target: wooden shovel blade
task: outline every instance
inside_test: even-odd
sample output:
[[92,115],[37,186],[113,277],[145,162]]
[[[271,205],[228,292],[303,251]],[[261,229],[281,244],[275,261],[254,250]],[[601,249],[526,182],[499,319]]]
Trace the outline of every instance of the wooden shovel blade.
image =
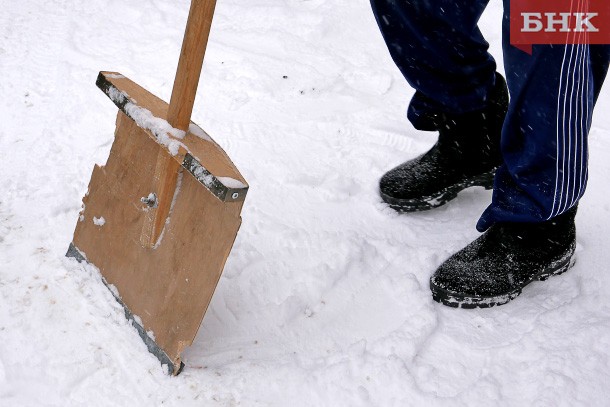
[[[212,140],[191,133],[181,140],[180,154],[172,155],[151,130],[139,126],[127,113],[119,111],[114,142],[106,166],[94,168],[87,195],[83,198],[83,207],[75,232],[70,254],[97,267],[117,298],[125,306],[127,316],[133,318],[140,333],[149,348],[163,363],[168,365],[170,373],[177,374],[181,364],[180,355],[184,348],[192,344],[220,277],[241,223],[240,215],[247,187],[244,180],[223,151]],[[146,198],[150,197],[158,186],[155,174],[159,156],[165,154],[179,162],[176,188],[167,219],[155,246],[143,243],[142,233],[150,219],[150,211],[156,210]],[[165,104],[139,87],[130,87],[129,100],[163,118]],[[210,174],[205,164],[195,157],[208,153],[209,166],[214,168],[216,175]],[[224,177],[233,178],[224,192],[216,190]],[[147,99],[149,106],[141,105]],[[151,99],[159,106],[151,105]],[[115,82],[114,89],[120,89]]]

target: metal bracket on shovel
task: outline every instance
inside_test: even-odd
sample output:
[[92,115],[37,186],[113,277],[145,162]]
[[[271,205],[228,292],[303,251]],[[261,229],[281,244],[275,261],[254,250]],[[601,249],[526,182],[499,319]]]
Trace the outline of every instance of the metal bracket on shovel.
[[[226,180],[224,182],[204,167],[199,159],[195,157],[183,147],[175,156],[177,162],[181,162],[181,166],[192,174],[201,184],[207,188],[219,199],[225,202],[240,201],[244,201],[249,188],[244,184],[238,186],[225,184]],[[140,106],[140,102],[130,96],[128,92],[132,92],[136,91],[139,95],[145,90],[122,75],[115,72],[100,72],[96,81],[97,87],[106,94],[123,113],[137,122],[139,118],[138,115],[142,114],[142,110],[149,111]],[[207,141],[214,142],[203,130],[199,129]],[[242,184],[238,180],[233,180],[233,184]],[[153,130],[151,130],[152,136],[159,137]],[[174,140],[178,143],[182,144],[180,140]],[[142,128],[147,125],[141,123]],[[157,117],[151,112],[152,117]],[[128,91],[122,89],[128,87]],[[144,100],[148,101],[148,97]],[[191,125],[198,127],[194,124]]]

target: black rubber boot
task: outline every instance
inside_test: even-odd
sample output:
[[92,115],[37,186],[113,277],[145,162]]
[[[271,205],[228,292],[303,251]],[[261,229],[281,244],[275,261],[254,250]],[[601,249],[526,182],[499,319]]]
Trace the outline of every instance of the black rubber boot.
[[470,186],[482,186],[488,189],[492,188],[495,171],[501,163],[500,142],[501,132],[509,101],[507,86],[503,76],[497,73],[495,87],[489,98],[489,104],[484,110],[456,116],[444,114],[434,120],[439,134],[438,142],[428,152],[393,169],[384,175],[380,182],[380,194],[383,200],[396,210],[403,212],[426,210],[440,206],[457,196],[458,192]]
[[575,250],[576,242],[575,218],[576,208],[572,208],[567,212],[550,220],[538,224],[508,223],[494,225],[476,240],[455,254],[442,264],[431,278],[430,286],[434,300],[448,306],[467,308],[485,308],[505,304],[518,296],[524,287],[533,281],[546,279],[551,276],[561,274],[569,269],[573,264],[572,258]]

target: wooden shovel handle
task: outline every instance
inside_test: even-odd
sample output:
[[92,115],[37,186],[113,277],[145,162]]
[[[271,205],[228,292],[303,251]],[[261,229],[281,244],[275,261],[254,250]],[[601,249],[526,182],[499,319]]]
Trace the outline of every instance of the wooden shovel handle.
[[[216,0],[192,0],[170,103],[167,118],[171,126],[184,131],[188,130],[209,35],[216,2]],[[180,168],[180,164],[164,150],[160,148],[155,168],[154,179],[154,191],[157,196],[157,207],[146,212],[140,240],[144,247],[155,248],[161,236],[171,209],[171,203],[176,190],[177,179]]]
[[189,126],[207,44],[216,3],[216,0],[192,0],[176,75],[168,112],[168,121],[173,127],[187,132]]

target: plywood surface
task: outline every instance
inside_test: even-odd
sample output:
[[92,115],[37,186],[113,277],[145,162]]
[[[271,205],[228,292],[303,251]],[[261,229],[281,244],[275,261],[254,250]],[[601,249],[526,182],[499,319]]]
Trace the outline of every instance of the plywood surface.
[[[244,201],[222,202],[185,169],[180,169],[178,190],[160,241],[155,249],[141,244],[140,237],[149,207],[140,200],[153,190],[156,160],[162,147],[143,129],[123,113],[119,111],[115,139],[107,165],[94,169],[87,196],[83,200],[84,208],[76,229],[73,243],[84,255],[88,261],[98,267],[107,283],[116,287],[122,301],[134,315],[140,318],[144,327],[177,367],[180,362],[180,354],[184,348],[192,343],[211,299],[241,223],[240,214]],[[94,218],[106,220],[102,226],[95,224]],[[226,161],[218,160],[219,165],[226,165]]]
[[[97,80],[97,84],[123,112],[130,116],[125,106],[130,103],[151,112],[154,117],[167,120],[168,104],[131,80],[116,72],[100,72]],[[201,130],[203,137],[189,131],[183,139],[178,140],[186,148],[179,150],[173,158],[182,165],[188,152],[206,169],[216,177],[227,177],[235,179],[247,186],[246,181],[229,157],[220,147],[205,131]],[[196,124],[191,122],[191,128],[199,128]],[[123,99],[116,95],[123,95]]]

